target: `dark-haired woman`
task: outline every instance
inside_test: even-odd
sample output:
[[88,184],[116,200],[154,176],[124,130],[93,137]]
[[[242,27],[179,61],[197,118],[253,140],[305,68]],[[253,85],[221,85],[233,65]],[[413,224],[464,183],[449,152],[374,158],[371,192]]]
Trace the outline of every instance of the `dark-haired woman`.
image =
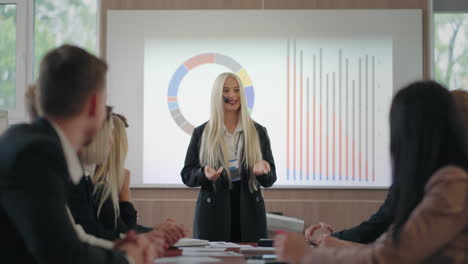
[[390,148],[393,170],[393,186],[395,194],[393,205],[394,218],[390,229],[374,243],[364,247],[344,247],[309,249],[306,245],[302,236],[298,234],[281,234],[276,237],[275,244],[279,258],[290,263],[468,263],[468,156],[463,126],[462,122],[452,97],[447,89],[432,81],[425,81],[411,84],[397,93],[393,100],[390,115],[390,131],[391,139]]

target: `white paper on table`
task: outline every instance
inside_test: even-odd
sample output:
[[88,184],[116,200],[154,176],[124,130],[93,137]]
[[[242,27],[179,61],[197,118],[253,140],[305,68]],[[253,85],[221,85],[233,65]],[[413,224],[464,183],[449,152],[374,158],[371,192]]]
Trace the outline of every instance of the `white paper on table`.
[[266,254],[262,257],[263,259],[272,260],[277,259],[277,255],[275,254]]
[[246,264],[265,264],[266,262],[266,260],[260,259],[248,259],[247,261],[246,259]]
[[159,258],[154,261],[154,263],[159,264],[185,263],[192,264],[205,263],[214,263],[221,262],[221,260],[216,258],[199,256],[201,257],[196,257],[176,256],[178,257],[173,257]]
[[200,239],[186,238],[182,238],[172,246],[176,247],[195,246],[207,246],[209,245],[209,241]]
[[182,251],[182,256],[200,256],[219,257],[243,257],[243,255],[242,254],[230,251],[214,252],[208,252],[190,251]]
[[221,252],[226,250],[228,248],[220,248],[202,247],[185,247],[181,248],[183,252],[193,251],[200,252]]
[[275,252],[275,248],[273,247],[253,247],[249,248],[241,248],[241,252],[244,253],[254,252],[257,253],[271,253]]
[[215,242],[209,242],[209,247],[214,248],[255,248],[250,245],[242,245],[230,242],[217,241]]

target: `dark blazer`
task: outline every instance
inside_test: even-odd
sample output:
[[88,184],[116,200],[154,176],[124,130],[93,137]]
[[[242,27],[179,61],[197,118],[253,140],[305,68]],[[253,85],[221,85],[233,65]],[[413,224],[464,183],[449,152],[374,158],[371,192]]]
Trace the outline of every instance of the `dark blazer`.
[[357,226],[349,229],[340,231],[331,235],[340,239],[365,244],[374,242],[379,236],[386,232],[390,225],[392,224],[393,220],[392,204],[394,200],[394,195],[392,191],[392,187],[390,187],[386,198],[384,202],[377,212],[368,219]]
[[82,178],[78,185],[73,187],[68,200],[68,205],[76,223],[81,225],[86,232],[100,238],[111,240],[115,240],[120,239],[120,233],[126,233],[132,229],[136,230],[139,233],[150,232],[153,229],[137,225],[137,212],[131,202],[119,202],[120,215],[115,219],[114,206],[110,197],[103,204],[98,214],[100,191],[95,192],[95,187],[90,178],[87,176]]
[[65,208],[71,183],[67,165],[59,138],[50,123],[44,119],[40,119],[32,124],[23,124],[14,126],[8,129],[0,138],[0,254],[2,263],[19,263],[23,264],[34,263],[68,264],[83,263],[128,263],[123,253],[91,246],[79,240]]
[[[120,215],[115,219],[114,205],[110,197],[104,203],[101,208],[100,212],[98,216],[98,220],[103,224],[106,229],[116,231],[119,233],[125,233],[132,229],[137,231],[139,233],[143,233],[151,231],[152,229],[141,226],[137,224],[137,212],[134,206],[131,202],[127,202],[121,201],[119,203]],[[97,201],[100,194],[100,190],[94,194],[94,198],[96,201],[97,207],[98,205]]]
[[[196,206],[193,234],[195,238],[205,239],[213,241],[231,241],[231,223],[230,194],[228,178],[224,171],[216,185],[216,190],[212,182],[206,178],[204,171],[199,162],[199,155],[202,133],[207,123],[204,124],[196,128],[193,132],[186,156],[184,167],[181,172],[182,181],[189,187],[201,187]],[[260,189],[250,193],[248,182],[248,172],[241,163],[240,208],[240,215],[241,237],[241,242],[256,242],[261,238],[267,237],[265,204]],[[267,161],[271,167],[271,171],[265,175],[256,176],[259,183],[262,187],[271,187],[276,180],[276,172],[275,165],[270,145],[270,141],[266,129],[262,126],[255,123],[260,142],[263,159]]]
[[[85,175],[81,180],[78,185],[72,188],[72,190],[68,200],[68,205],[76,223],[81,225],[86,232],[86,233],[91,234],[97,237],[109,240],[115,240],[120,238],[120,231],[114,225],[114,219],[112,219],[111,224],[107,225],[99,219],[97,214],[98,210],[98,205],[93,193],[94,193],[94,186],[89,177]],[[129,230],[122,230],[122,233],[124,233]],[[110,202],[111,206],[113,202]],[[110,208],[113,210],[113,207]]]

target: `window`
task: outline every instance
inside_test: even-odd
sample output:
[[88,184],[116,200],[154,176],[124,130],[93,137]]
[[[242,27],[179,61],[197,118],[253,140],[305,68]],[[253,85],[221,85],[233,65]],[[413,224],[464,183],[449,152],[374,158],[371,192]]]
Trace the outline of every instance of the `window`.
[[0,30],[1,34],[0,43],[0,109],[14,109],[16,102],[16,59],[16,28],[17,8],[16,4],[10,4],[8,3],[4,4],[0,3]]
[[433,20],[433,49],[434,58],[433,65],[434,69],[433,78],[451,89],[468,89],[468,1],[464,0],[432,0],[434,13]]
[[92,53],[97,54],[97,12],[99,0],[0,0],[0,110],[7,110],[9,123],[21,122],[25,120],[24,94],[28,83],[32,83],[37,78],[40,62],[45,53],[51,49],[66,43],[79,46]]
[[79,46],[94,54],[97,54],[97,6],[99,1],[95,0],[35,0],[34,39],[34,76],[37,77],[40,62],[42,58],[48,50],[66,43]]
[[435,79],[451,89],[463,88],[468,89],[468,14],[458,13],[454,13],[450,14],[446,13],[435,14],[434,19],[434,69]]
[[14,122],[19,121],[24,119],[24,88],[27,82],[27,21],[27,12],[28,0],[0,0],[0,110],[8,110],[8,118]]

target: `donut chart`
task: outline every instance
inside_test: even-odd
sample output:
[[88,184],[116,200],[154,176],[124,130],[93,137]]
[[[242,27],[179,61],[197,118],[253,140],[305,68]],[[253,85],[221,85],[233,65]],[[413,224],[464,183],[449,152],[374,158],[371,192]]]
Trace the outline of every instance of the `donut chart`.
[[185,132],[190,135],[191,135],[195,127],[181,113],[178,101],[178,93],[180,85],[183,79],[192,69],[205,64],[218,64],[226,67],[231,71],[239,76],[245,88],[245,93],[248,107],[250,111],[253,109],[254,103],[254,89],[250,78],[246,70],[236,61],[230,57],[219,53],[204,53],[192,57],[187,60],[181,65],[178,68],[173,74],[168,87],[168,99],[167,97],[168,108],[171,115],[176,124]]

